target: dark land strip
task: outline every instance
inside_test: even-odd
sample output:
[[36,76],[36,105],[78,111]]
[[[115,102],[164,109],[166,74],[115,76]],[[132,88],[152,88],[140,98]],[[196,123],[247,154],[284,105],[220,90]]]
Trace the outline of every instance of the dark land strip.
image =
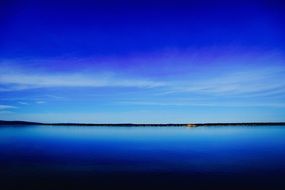
[[126,127],[143,127],[141,126],[150,127],[165,127],[169,126],[170,127],[174,126],[181,127],[190,127],[211,126],[285,126],[285,122],[256,122],[236,123],[176,123],[156,124],[150,124],[130,123],[42,123],[38,122],[20,121],[8,121],[0,120],[0,125],[36,125],[57,126],[116,126],[121,127],[119,126]]

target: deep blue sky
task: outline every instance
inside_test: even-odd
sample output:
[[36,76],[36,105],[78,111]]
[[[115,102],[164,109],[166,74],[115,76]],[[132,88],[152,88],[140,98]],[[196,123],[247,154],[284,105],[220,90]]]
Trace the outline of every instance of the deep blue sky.
[[228,1],[224,0],[216,1],[205,0],[195,1],[119,1],[52,1],[24,1],[6,0],[0,2],[0,119],[54,122],[132,122],[140,123],[175,122],[218,122],[285,121],[285,115],[285,31],[285,3],[281,1],[267,0]]

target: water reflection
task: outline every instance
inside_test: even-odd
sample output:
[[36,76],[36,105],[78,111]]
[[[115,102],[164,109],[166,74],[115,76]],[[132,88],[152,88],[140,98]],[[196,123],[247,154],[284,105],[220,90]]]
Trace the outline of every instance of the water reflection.
[[285,157],[285,128],[280,126],[260,127],[199,127],[195,128],[177,127],[87,127],[55,126],[40,126],[10,127],[0,127],[0,159],[2,164],[23,166],[52,167],[59,169],[82,170],[90,170],[103,172],[126,171],[167,171],[190,172],[231,172],[229,173],[248,171],[285,171],[285,165],[283,161]]

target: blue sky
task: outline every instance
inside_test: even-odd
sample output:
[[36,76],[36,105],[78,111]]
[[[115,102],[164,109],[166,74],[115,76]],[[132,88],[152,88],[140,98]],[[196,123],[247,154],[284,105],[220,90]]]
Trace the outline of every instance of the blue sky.
[[281,121],[285,120],[285,38],[285,4],[281,1],[268,0],[232,1],[140,1],[36,1],[29,0],[25,1],[0,1],[0,119],[11,120],[24,120],[48,122],[89,122],[100,123],[129,122],[137,123],[200,122],[228,122]]

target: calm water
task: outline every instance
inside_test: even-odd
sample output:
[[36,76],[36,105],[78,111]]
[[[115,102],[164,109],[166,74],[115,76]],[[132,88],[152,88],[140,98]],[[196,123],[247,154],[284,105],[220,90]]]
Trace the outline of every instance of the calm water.
[[106,187],[117,187],[121,186],[138,188],[151,186],[156,188],[178,187],[188,189],[192,186],[196,189],[230,188],[243,189],[247,187],[254,189],[268,188],[285,189],[285,127],[280,126],[252,127],[199,127],[195,128],[177,127],[87,127],[55,126],[25,126],[19,127],[5,126],[0,128],[0,182],[6,185],[6,189],[21,188],[26,186],[30,188],[41,189],[71,189]]

